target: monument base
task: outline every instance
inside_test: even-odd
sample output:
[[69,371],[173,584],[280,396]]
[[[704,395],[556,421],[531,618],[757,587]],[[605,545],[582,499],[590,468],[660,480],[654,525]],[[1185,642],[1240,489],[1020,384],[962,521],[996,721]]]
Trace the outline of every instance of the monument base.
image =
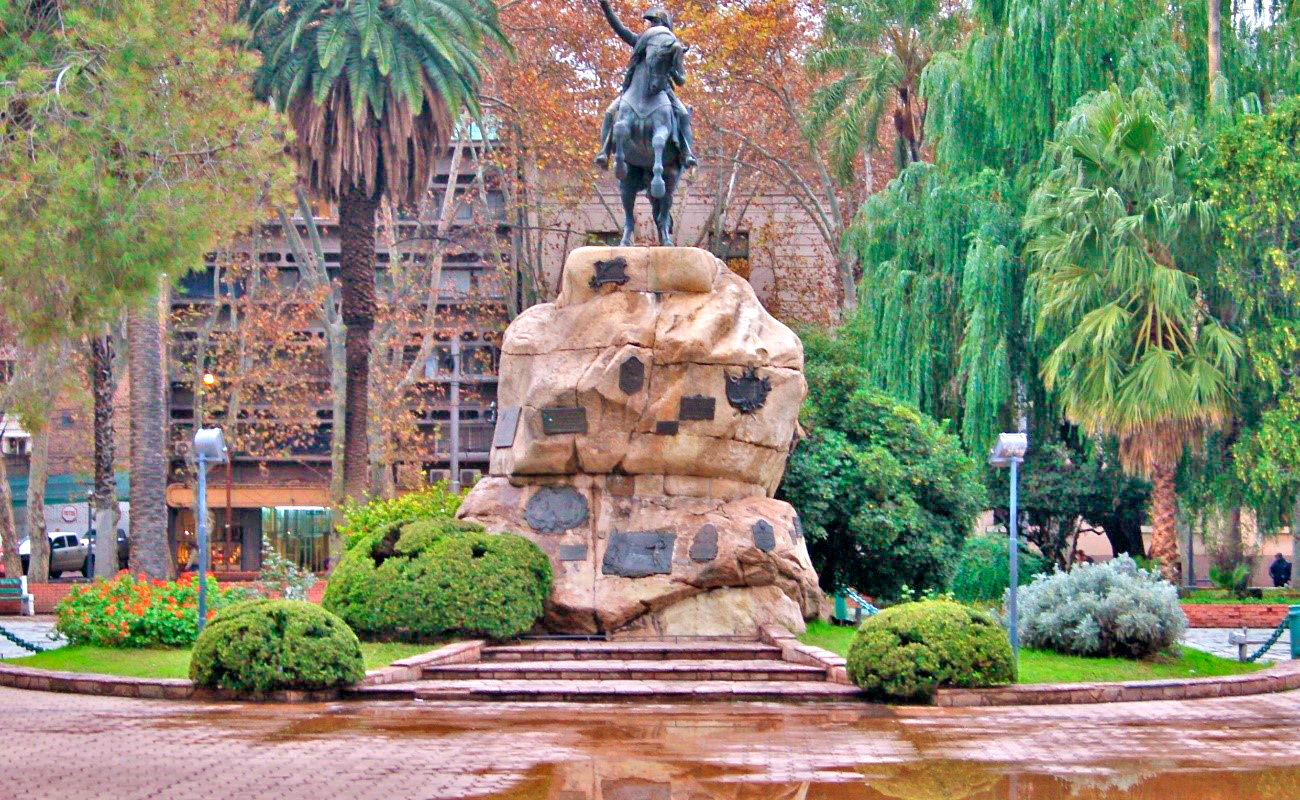
[[479,481],[462,506],[459,515],[494,530],[512,532],[532,540],[551,557],[555,576],[543,623],[553,633],[642,633],[660,635],[757,635],[760,625],[777,623],[801,633],[805,620],[818,614],[821,594],[796,514],[790,504],[760,495],[735,498],[634,493],[635,483],[651,477],[581,475],[543,482],[491,477]]
[[748,283],[710,253],[694,248],[586,248],[569,253],[556,301],[530,307],[510,324],[502,343],[497,418],[490,459],[490,476],[474,486],[459,514],[492,530],[514,532],[536,542],[551,558],[555,579],[543,624],[559,633],[635,633],[670,635],[755,635],[762,624],[779,623],[794,631],[819,612],[822,595],[794,509],[774,498],[797,428],[797,416],[806,391],[799,337],[765,311]]

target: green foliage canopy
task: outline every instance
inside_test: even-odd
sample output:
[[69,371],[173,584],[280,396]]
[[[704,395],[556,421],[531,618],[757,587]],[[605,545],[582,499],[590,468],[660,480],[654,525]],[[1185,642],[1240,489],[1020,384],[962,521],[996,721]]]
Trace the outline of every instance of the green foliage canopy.
[[234,31],[215,5],[201,0],[65,0],[58,14],[39,12],[49,4],[10,3],[0,4],[0,217],[12,223],[0,227],[0,294],[7,307],[25,310],[12,320],[24,338],[38,342],[73,338],[117,316],[123,307],[155,292],[160,273],[176,278],[202,263],[203,254],[255,224],[262,200],[287,186],[280,129],[269,110],[249,96],[247,83],[253,68],[252,58],[226,41]]
[[914,590],[945,588],[960,546],[984,503],[984,493],[975,464],[960,447],[960,443],[939,424],[907,404],[871,390],[864,372],[836,357],[838,343],[814,334],[805,337],[809,358],[807,373],[811,389],[802,424],[811,432],[793,454],[779,495],[798,510],[823,587],[831,589],[849,585],[874,597],[897,598],[904,584]]

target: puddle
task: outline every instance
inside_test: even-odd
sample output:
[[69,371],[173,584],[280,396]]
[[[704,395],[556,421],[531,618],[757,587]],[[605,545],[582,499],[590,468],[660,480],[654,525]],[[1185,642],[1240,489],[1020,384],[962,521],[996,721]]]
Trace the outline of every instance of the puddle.
[[[179,785],[220,785],[223,797],[270,798],[368,797],[527,800],[1001,800],[1300,800],[1300,693],[1210,701],[969,710],[848,705],[504,705],[421,703],[347,703],[308,705],[156,703],[8,691],[0,694],[16,736],[29,743],[22,758],[49,759],[76,752],[79,771],[33,776],[14,766],[15,795],[55,798],[176,796]],[[120,793],[104,794],[103,776],[109,776]]]

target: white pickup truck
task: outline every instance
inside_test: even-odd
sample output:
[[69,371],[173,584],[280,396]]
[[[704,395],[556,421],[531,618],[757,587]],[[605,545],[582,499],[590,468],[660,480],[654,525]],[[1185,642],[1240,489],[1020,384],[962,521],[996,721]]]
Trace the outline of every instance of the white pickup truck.
[[[89,558],[91,549],[90,542],[84,534],[61,531],[50,531],[48,535],[50,546],[50,562],[49,575],[51,579],[60,577],[64,572],[81,572],[84,577],[91,577],[93,570],[93,561]],[[19,553],[24,573],[28,573],[30,554],[30,539],[23,539],[19,546]]]

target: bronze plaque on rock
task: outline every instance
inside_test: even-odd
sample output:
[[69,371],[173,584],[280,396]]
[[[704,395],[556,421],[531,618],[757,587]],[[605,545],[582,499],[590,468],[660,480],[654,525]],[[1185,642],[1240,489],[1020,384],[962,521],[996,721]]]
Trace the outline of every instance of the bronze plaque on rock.
[[702,396],[681,397],[679,411],[679,419],[683,421],[705,421],[714,419],[716,403],[715,398]]
[[541,409],[541,415],[543,432],[548,435],[571,434],[586,434],[588,429],[585,409],[580,407],[557,407]]
[[521,413],[521,408],[516,406],[507,406],[500,409],[497,421],[495,426],[492,447],[497,448],[509,448],[513,445]]
[[594,273],[589,282],[591,288],[596,289],[605,284],[612,284],[621,285],[626,283],[629,279],[626,273],[628,262],[624,257],[616,257],[612,259],[597,261],[594,265]]
[[679,431],[679,423],[675,420],[669,421],[657,421],[654,433],[658,435],[676,435]]
[[602,574],[633,578],[661,574],[670,574],[672,570],[672,561],[676,535],[668,532],[645,532],[625,533],[613,532],[602,561]]
[[619,387],[625,393],[630,395],[639,392],[644,384],[645,366],[637,357],[631,356],[620,365],[619,376]]

